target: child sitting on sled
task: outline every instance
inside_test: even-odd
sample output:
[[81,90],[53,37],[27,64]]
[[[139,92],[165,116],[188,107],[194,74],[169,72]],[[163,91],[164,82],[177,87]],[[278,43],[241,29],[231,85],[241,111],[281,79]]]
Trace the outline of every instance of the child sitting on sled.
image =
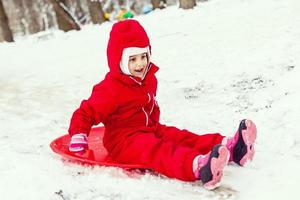
[[218,133],[200,135],[173,127],[164,125],[159,122],[160,110],[156,100],[157,81],[155,74],[158,70],[157,66],[151,62],[151,46],[147,35],[143,27],[136,20],[124,20],[114,24],[110,33],[107,49],[107,57],[110,70],[102,81],[94,86],[91,96],[87,100],[83,100],[79,108],[74,112],[70,122],[69,133],[71,137],[69,150],[73,152],[83,151],[88,147],[87,138],[92,126],[102,122],[105,127],[103,143],[109,154],[115,161],[128,164],[140,164],[169,177],[185,181],[201,180],[205,188],[212,189],[216,187],[220,181],[223,174],[223,169],[229,160],[243,166],[252,159],[254,154],[254,144],[256,137],[256,125],[250,120],[242,120],[235,134],[231,137],[225,137]]

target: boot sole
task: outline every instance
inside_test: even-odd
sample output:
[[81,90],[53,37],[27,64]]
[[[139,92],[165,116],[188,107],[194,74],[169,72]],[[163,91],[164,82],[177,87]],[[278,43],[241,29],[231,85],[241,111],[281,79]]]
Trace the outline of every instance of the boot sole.
[[[209,169],[211,173],[211,180],[203,184],[204,188],[209,189],[207,190],[212,190],[219,186],[219,184],[223,175],[223,170],[224,168],[227,164],[229,160],[229,152],[225,146],[220,146],[214,147],[213,152],[212,150],[211,156],[206,167],[209,168]],[[217,154],[218,156],[216,157],[212,157]]]
[[234,158],[234,162],[240,165],[240,166],[244,166],[250,161],[253,159],[255,152],[254,144],[256,139],[257,133],[256,125],[250,120],[243,120],[240,125],[239,130],[239,137],[238,142],[234,149],[233,150]]

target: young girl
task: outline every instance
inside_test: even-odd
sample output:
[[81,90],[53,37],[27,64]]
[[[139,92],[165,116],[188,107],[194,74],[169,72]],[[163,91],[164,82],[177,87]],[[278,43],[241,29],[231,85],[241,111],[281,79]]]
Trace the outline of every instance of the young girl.
[[80,106],[74,113],[70,122],[69,133],[71,137],[69,150],[73,152],[83,151],[88,147],[87,138],[92,126],[102,122],[105,127],[105,133],[103,141],[105,147],[112,158],[121,163],[134,164],[141,164],[155,170],[163,175],[185,181],[201,180],[205,188],[214,189],[220,181],[223,174],[223,168],[230,160],[244,167],[247,161],[252,160],[254,153],[254,142],[256,138],[256,126],[251,120],[242,120],[237,131],[233,137],[226,138],[218,133],[199,135],[173,127],[160,124],[159,119],[160,111],[156,99],[157,81],[155,74],[159,68],[150,61],[151,49],[149,39],[143,27],[136,20],[124,20],[113,25],[107,48],[107,57],[110,70],[103,81],[94,86],[91,96],[82,102]]

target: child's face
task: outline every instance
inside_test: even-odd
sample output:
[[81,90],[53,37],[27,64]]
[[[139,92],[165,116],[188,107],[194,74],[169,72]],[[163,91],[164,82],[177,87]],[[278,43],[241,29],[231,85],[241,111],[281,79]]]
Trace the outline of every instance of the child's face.
[[147,53],[144,53],[135,55],[129,57],[128,66],[130,72],[133,76],[138,77],[142,79],[144,76],[146,72],[148,63]]

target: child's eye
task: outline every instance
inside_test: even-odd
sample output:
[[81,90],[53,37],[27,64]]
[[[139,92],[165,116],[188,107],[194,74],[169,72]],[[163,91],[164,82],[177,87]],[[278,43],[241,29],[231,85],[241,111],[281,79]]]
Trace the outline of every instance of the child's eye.
[[146,56],[148,55],[144,54],[142,55],[142,59],[144,59],[148,57]]
[[130,60],[128,61],[133,62],[137,59],[133,57],[133,58],[128,59]]

